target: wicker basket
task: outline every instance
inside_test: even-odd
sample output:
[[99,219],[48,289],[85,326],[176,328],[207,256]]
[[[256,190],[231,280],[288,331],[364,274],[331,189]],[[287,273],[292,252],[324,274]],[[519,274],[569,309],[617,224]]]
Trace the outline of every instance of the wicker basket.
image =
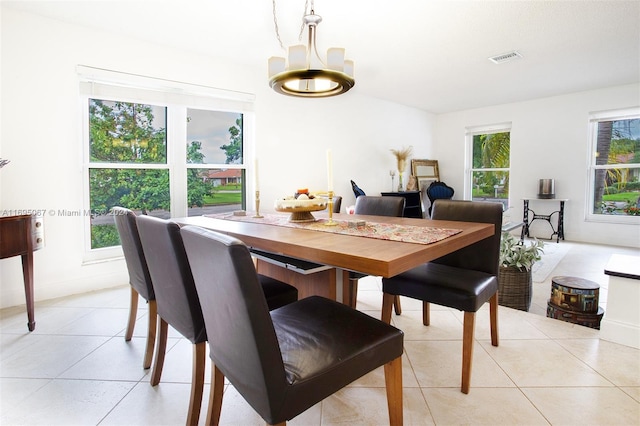
[[499,284],[499,304],[508,307],[525,311],[529,311],[532,297],[532,274],[530,270],[520,270],[514,267],[504,267],[500,266],[498,278]]

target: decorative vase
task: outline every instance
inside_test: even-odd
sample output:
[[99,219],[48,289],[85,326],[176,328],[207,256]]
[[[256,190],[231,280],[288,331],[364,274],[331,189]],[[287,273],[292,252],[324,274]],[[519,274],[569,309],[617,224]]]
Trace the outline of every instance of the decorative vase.
[[403,173],[399,171],[398,176],[399,174],[399,179],[398,192],[402,192],[403,190]]
[[498,275],[499,289],[499,295],[498,299],[500,305],[524,311],[529,311],[532,298],[532,274],[531,270],[522,270],[516,267],[508,267],[500,266]]

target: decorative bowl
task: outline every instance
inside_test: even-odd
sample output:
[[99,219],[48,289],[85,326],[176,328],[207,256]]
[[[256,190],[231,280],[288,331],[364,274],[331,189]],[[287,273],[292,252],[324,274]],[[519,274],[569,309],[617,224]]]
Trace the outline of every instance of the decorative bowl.
[[315,204],[292,206],[287,206],[279,205],[276,202],[275,210],[280,212],[291,213],[289,220],[289,222],[299,223],[300,222],[315,222],[317,219],[313,216],[311,212],[324,210],[328,207],[326,202],[315,203]]

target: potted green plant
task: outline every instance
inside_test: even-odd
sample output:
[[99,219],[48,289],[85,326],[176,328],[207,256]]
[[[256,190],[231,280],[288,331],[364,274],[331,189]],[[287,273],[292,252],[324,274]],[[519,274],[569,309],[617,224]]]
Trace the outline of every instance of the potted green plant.
[[528,311],[530,307],[532,295],[532,274],[531,270],[536,261],[539,261],[543,252],[544,243],[535,239],[529,243],[525,244],[508,232],[503,232],[501,237],[500,256],[500,265],[498,278],[499,284],[499,302],[501,305],[521,310]]

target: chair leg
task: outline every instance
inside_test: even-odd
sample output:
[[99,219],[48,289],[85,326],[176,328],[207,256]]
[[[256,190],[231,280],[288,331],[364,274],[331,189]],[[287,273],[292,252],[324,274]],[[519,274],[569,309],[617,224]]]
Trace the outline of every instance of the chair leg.
[[342,303],[348,306],[351,306],[351,287],[349,281],[349,271],[345,270],[342,270]]
[[130,310],[129,315],[128,322],[125,335],[125,341],[130,341],[133,335],[136,320],[138,303],[139,295],[135,289],[132,286],[130,289]]
[[466,394],[469,393],[472,364],[474,340],[475,316],[475,312],[464,312],[463,335],[462,366],[462,380],[461,391]]
[[150,368],[152,363],[153,353],[156,339],[157,323],[157,305],[155,300],[149,301],[148,314],[149,318],[148,321],[148,325],[146,345],[144,358],[143,365],[144,369]]
[[[357,301],[358,279],[349,279],[348,301],[348,305],[354,309],[356,309]],[[394,298],[393,305],[396,315],[401,315],[402,311],[400,301],[400,296],[397,294]]]
[[423,301],[423,325],[428,326],[430,325],[430,306],[429,302],[427,302]]
[[391,313],[395,297],[396,296],[388,293],[383,293],[382,310],[381,317],[381,321],[390,324],[391,318]]
[[223,399],[224,385],[225,378],[222,372],[217,368],[213,362],[211,364],[211,383],[209,399],[209,405],[207,414],[206,425],[210,426],[212,425],[217,426],[220,420],[222,403]]
[[490,315],[491,337],[491,341],[493,346],[499,346],[498,317],[498,293],[497,291],[490,300]]
[[349,292],[348,290],[349,298],[348,303],[351,308],[356,309],[357,301],[358,283],[359,279],[350,279],[348,280]]
[[159,318],[158,331],[157,345],[151,379],[150,384],[153,386],[155,386],[160,382],[165,356],[167,342],[168,330],[168,323],[161,318]]
[[188,414],[186,424],[190,426],[197,426],[199,419],[203,394],[204,380],[204,375],[206,364],[206,342],[202,342],[193,345],[193,357],[191,390]]
[[394,306],[395,314],[397,315],[401,315],[402,312],[401,307],[400,296],[398,295],[396,295],[394,299]]
[[384,365],[385,380],[386,388],[390,426],[403,425],[403,398],[402,375],[402,356],[399,357]]

